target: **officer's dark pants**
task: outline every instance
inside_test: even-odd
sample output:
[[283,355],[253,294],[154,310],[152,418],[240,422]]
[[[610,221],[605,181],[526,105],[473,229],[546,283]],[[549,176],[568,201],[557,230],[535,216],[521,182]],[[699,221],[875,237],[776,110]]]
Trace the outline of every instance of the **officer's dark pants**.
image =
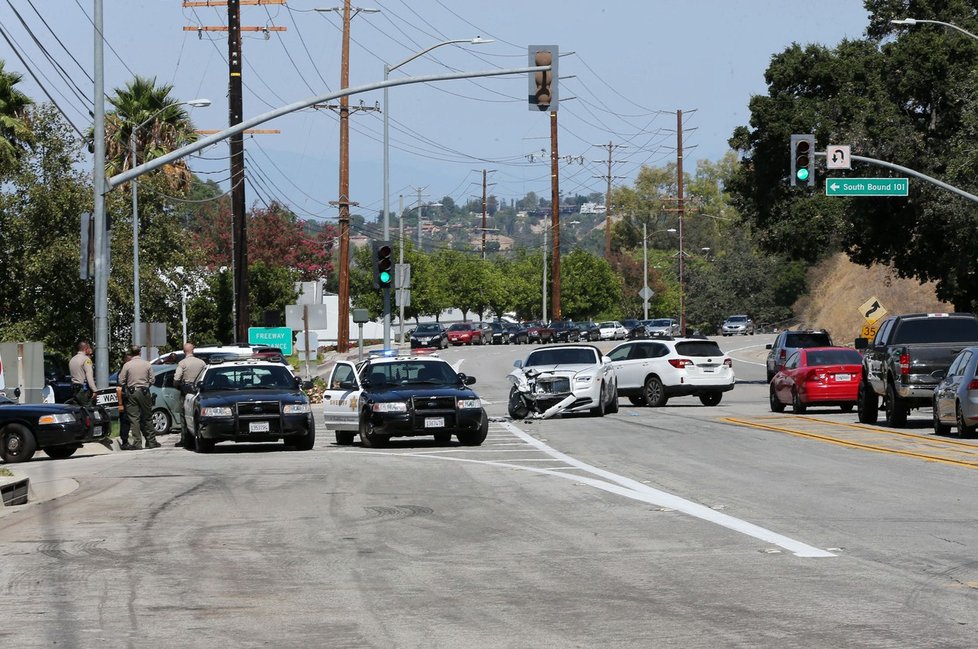
[[131,443],[135,448],[151,447],[156,443],[155,432],[151,424],[152,398],[148,389],[144,390],[138,388],[130,392],[126,389],[125,402],[125,412],[129,418],[130,426]]
[[87,387],[83,388],[73,388],[73,398],[77,403],[79,405],[86,407],[93,405],[93,394]]

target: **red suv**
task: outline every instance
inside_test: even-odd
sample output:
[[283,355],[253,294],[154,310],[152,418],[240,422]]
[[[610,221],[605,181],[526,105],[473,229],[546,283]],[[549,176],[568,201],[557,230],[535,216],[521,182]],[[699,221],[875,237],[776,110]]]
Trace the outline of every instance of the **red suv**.
[[449,327],[447,333],[449,343],[453,345],[474,344],[485,344],[486,340],[483,336],[482,329],[474,323],[467,322],[453,324]]

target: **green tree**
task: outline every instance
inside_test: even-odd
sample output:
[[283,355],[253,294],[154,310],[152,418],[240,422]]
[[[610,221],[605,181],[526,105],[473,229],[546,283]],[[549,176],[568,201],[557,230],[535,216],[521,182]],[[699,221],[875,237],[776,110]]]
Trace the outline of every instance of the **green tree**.
[[25,119],[26,111],[33,101],[14,87],[22,80],[21,75],[13,72],[5,72],[4,67],[4,61],[0,59],[0,177],[14,166],[16,162],[28,149],[31,138],[31,131]]
[[561,314],[563,318],[577,320],[614,314],[618,309],[621,302],[623,287],[622,278],[615,273],[608,261],[582,250],[575,250],[561,258],[560,276],[561,282]]

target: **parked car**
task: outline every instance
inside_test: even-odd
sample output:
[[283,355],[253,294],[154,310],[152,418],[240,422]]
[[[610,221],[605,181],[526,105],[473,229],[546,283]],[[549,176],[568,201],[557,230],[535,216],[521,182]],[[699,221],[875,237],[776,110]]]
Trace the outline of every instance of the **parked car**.
[[[228,345],[203,346],[194,348],[194,355],[206,362],[213,356],[219,355],[224,359],[235,359],[244,360],[252,358],[256,350],[270,349],[264,345],[233,344]],[[178,364],[185,356],[182,350],[165,353],[149,362],[154,365]]]
[[599,323],[599,334],[601,340],[624,340],[627,336],[627,331],[621,323],[616,321],[608,321]]
[[514,369],[506,378],[512,383],[509,400],[509,414],[522,419],[532,412],[538,416],[548,417],[564,413],[588,412],[597,416],[618,411],[617,378],[611,362],[596,347],[589,345],[551,345],[532,350],[525,360],[515,360]]
[[658,337],[667,336],[676,337],[680,336],[680,327],[677,320],[670,318],[657,318],[649,321],[646,328],[650,337]]
[[669,398],[681,396],[697,396],[703,405],[714,406],[721,402],[722,393],[734,389],[735,377],[731,358],[723,352],[715,341],[696,339],[660,339],[621,343],[608,353],[618,378],[618,395],[628,398],[633,405],[665,406]]
[[[174,430],[181,430],[183,418],[182,408],[183,396],[180,390],[174,386],[174,376],[177,368],[173,365],[154,365],[154,384],[150,387],[150,391],[153,396],[153,408],[151,416],[151,423],[157,435],[167,434]],[[280,362],[272,360],[271,362]]]
[[856,404],[858,387],[862,374],[862,356],[854,349],[843,347],[817,347],[798,350],[791,355],[783,366],[775,375],[770,383],[769,394],[770,407],[773,412],[784,412],[786,405],[791,405],[794,413],[802,414],[811,406],[840,406],[843,412],[850,412]]
[[787,360],[789,356],[799,349],[815,347],[829,347],[833,346],[830,336],[825,330],[786,330],[779,333],[774,343],[765,346],[769,351],[766,361],[767,380],[769,383]]
[[620,322],[626,331],[626,339],[643,339],[647,337],[647,331],[643,321],[636,319],[627,319]]
[[449,343],[448,334],[446,329],[442,323],[424,323],[417,326],[410,334],[410,344],[411,348],[436,348],[443,349],[448,347]]
[[529,342],[529,323],[512,324],[511,337],[511,342],[514,344],[525,344]]
[[752,320],[746,315],[731,315],[725,320],[721,326],[721,333],[724,336],[739,335],[752,335],[754,332],[754,325]]
[[503,321],[502,324],[506,333],[508,344],[519,344],[519,332],[522,330],[519,324]]
[[529,324],[527,330],[529,343],[540,343],[545,344],[553,342],[554,338],[554,331],[547,324],[540,322],[527,323]]
[[184,440],[185,446],[201,453],[211,452],[217,443],[224,441],[243,442],[268,442],[281,440],[299,450],[312,450],[315,440],[315,424],[309,400],[301,390],[301,381],[285,365],[258,360],[234,360],[218,362],[213,356],[196,383],[196,393],[187,395],[183,402],[183,411],[190,439]]
[[76,405],[58,404],[21,404],[0,394],[0,459],[8,463],[22,462],[32,459],[37,449],[41,449],[51,458],[58,459],[70,457],[85,443],[108,438],[110,427],[108,417],[102,408],[84,408]]
[[491,343],[495,345],[506,344],[510,344],[510,333],[505,323],[498,321],[490,323],[491,335]]
[[386,446],[391,437],[409,437],[433,435],[436,442],[448,443],[454,435],[462,446],[480,446],[486,438],[488,430],[488,417],[477,394],[469,387],[476,382],[475,378],[458,372],[445,360],[431,355],[420,357],[374,357],[357,364],[347,361],[338,361],[331,372],[323,398],[324,420],[326,428],[334,430],[336,444],[351,445],[357,433],[364,447]]
[[571,342],[575,343],[580,341],[580,330],[575,323],[568,321],[555,321],[550,323],[549,327],[553,332],[553,342]]
[[947,371],[957,354],[965,347],[978,345],[978,317],[969,313],[918,313],[889,316],[882,321],[871,344],[866,338],[856,338],[856,348],[865,350],[863,357],[863,374],[857,406],[860,423],[873,423],[877,421],[881,398],[887,426],[904,427],[910,409],[933,406],[934,390],[940,381],[939,376]]
[[978,347],[972,346],[961,349],[934,390],[933,403],[933,424],[935,434],[947,435],[952,427],[956,427],[959,437],[973,437],[978,427]]
[[600,328],[597,323],[590,321],[580,321],[576,323],[581,332],[580,337],[581,341],[585,341],[592,342],[600,340]]
[[448,341],[453,345],[462,345],[466,344],[473,345],[477,344],[481,345],[489,342],[482,336],[482,329],[476,323],[470,322],[453,323],[447,330]]

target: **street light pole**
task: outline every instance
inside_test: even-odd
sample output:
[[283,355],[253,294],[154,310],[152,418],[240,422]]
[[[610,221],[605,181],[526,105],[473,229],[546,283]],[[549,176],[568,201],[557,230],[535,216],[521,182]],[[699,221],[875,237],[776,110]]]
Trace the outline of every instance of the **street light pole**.
[[[389,212],[389,185],[390,181],[389,164],[389,98],[388,87],[384,86],[383,94],[383,240],[388,242],[390,235]],[[451,39],[433,45],[392,66],[384,64],[384,82],[388,81],[390,72],[439,47],[454,44],[483,44],[495,42],[492,40],[477,37],[469,39]],[[384,312],[384,340],[385,348],[391,339],[390,335],[391,319],[389,312]],[[419,221],[419,234],[420,232],[420,219]],[[420,233],[419,235],[419,248],[420,246]]]
[[978,36],[958,26],[951,23],[935,20],[906,18],[890,20],[890,23],[895,25],[912,26],[923,23],[930,24],[935,24],[951,28],[972,38],[978,41]]
[[[140,306],[139,250],[138,178],[133,178],[132,183],[132,217],[133,251],[133,334],[132,341],[134,345],[143,345],[147,342],[142,340],[140,334],[141,311]],[[195,107],[206,107],[212,103],[209,99],[200,98],[166,105],[151,116],[132,128],[129,139],[129,150],[132,169],[138,165],[137,148],[137,134],[139,130],[158,117],[168,109],[184,105],[189,105]]]
[[648,287],[648,263],[647,240],[647,224],[643,222],[643,304],[643,319],[648,321],[648,309],[649,305],[648,301],[645,297]]

